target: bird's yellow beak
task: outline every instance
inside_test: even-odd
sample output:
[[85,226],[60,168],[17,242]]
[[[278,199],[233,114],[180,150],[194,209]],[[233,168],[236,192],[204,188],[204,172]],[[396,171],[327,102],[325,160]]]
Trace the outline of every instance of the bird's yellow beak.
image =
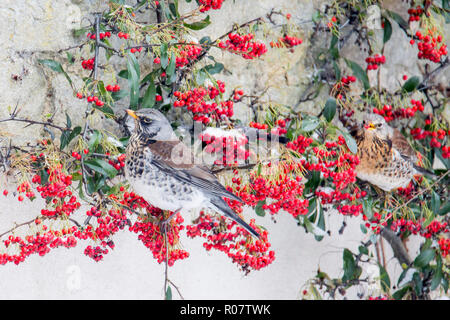
[[364,126],[364,127],[369,130],[371,130],[372,128],[372,130],[376,128],[374,124],[372,123],[370,123]]
[[138,119],[138,117],[134,111],[130,109],[127,109],[126,112],[127,112],[129,116],[133,117],[134,119]]

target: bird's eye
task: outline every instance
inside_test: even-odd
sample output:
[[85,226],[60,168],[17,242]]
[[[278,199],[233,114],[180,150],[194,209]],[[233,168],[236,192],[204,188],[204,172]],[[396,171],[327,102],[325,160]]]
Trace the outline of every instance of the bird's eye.
[[377,127],[382,127],[382,123],[378,123],[380,124],[377,124]]
[[364,119],[362,122],[363,126],[366,122]]
[[147,125],[152,123],[153,121],[152,119],[146,118],[142,118],[141,121],[142,124],[147,124]]

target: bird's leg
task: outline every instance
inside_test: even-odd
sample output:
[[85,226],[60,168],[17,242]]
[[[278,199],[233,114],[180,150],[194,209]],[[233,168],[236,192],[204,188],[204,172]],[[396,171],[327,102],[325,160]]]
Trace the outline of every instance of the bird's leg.
[[166,231],[167,226],[170,222],[176,215],[178,213],[181,211],[181,208],[179,208],[171,213],[169,217],[164,219],[161,221],[160,222],[160,228],[161,232],[165,233],[167,230]]

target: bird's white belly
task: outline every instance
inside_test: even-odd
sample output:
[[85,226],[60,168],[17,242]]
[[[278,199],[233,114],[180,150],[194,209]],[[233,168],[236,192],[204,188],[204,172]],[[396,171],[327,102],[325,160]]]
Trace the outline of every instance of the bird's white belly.
[[145,184],[139,181],[133,180],[135,181],[130,181],[131,186],[134,192],[145,199],[148,203],[163,210],[176,211],[181,211],[185,212],[191,209],[196,208],[201,208],[206,200],[204,196],[201,192],[193,191],[187,198],[183,195],[175,195],[171,192],[163,188],[158,188],[157,186]]
[[391,177],[380,174],[368,174],[359,172],[357,175],[358,179],[364,180],[376,186],[385,191],[391,191],[400,187],[405,188],[409,183],[412,178],[405,178]]

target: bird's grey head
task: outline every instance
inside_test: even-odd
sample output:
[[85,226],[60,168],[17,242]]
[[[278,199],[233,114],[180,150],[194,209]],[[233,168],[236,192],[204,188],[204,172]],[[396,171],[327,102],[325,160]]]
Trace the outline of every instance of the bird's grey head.
[[165,116],[159,111],[155,109],[150,108],[146,108],[135,111],[128,109],[126,111],[130,117],[134,118],[134,132],[141,136],[145,138],[150,138],[154,140],[161,141],[165,141],[176,140],[177,138],[169,122]]
[[366,114],[363,119],[362,124],[363,128],[367,134],[371,135],[375,135],[379,138],[381,139],[385,139],[389,138],[392,134],[392,130],[393,130],[386,122],[384,118],[380,115],[376,114]]

